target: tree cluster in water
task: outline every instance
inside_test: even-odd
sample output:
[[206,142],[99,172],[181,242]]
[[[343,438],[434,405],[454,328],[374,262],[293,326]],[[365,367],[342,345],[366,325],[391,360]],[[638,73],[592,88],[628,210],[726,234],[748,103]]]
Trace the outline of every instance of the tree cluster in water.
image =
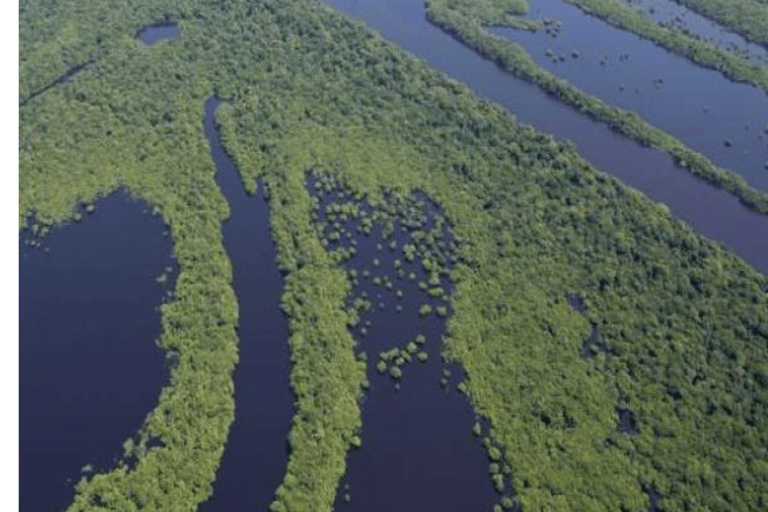
[[[677,166],[733,194],[754,211],[768,215],[768,193],[750,186],[744,178],[732,170],[720,168],[705,156],[689,148],[675,137],[651,125],[636,113],[608,103],[537,65],[532,57],[523,46],[487,32],[485,26],[501,26],[534,30],[538,28],[537,22],[525,20],[529,25],[521,25],[521,20],[509,12],[499,12],[492,8],[495,2],[488,0],[470,8],[466,3],[450,0],[427,0],[427,19],[485,57],[494,60],[511,73],[538,86],[580,112],[608,125],[611,129],[636,141],[644,146],[658,149],[667,153],[673,158]],[[701,65],[717,69],[730,78],[749,82],[768,92],[768,67],[752,65],[745,59],[723,51],[709,43],[657,25],[630,8],[612,0],[565,0],[623,29],[630,30],[688,58]],[[566,59],[550,51],[547,56],[557,63]],[[548,32],[552,24],[545,20],[542,24]],[[578,58],[578,54],[571,53],[573,58]]]
[[[135,441],[125,444],[126,457],[136,462],[82,478],[70,510],[193,510],[209,496],[234,414],[232,371],[237,360],[237,304],[220,229],[229,211],[213,177],[215,170],[202,130],[203,103],[214,91],[229,101],[216,112],[224,143],[250,191],[262,177],[269,197],[272,232],[286,283],[282,303],[290,322],[291,382],[296,398],[287,472],[271,506],[273,511],[330,511],[344,470],[347,449],[360,443],[360,400],[366,381],[366,365],[348,328],[360,315],[348,307],[355,277],[340,264],[354,254],[340,216],[351,218],[352,206],[334,212],[333,230],[317,231],[317,205],[306,185],[307,170],[337,177],[372,205],[384,204],[383,189],[406,199],[420,191],[441,205],[455,241],[444,356],[461,364],[468,375],[464,386],[500,457],[494,476],[507,465],[522,510],[648,510],[647,490],[654,489],[664,510],[760,510],[768,507],[768,353],[768,280],[737,257],[691,231],[664,208],[591,167],[571,145],[555,142],[388,44],[362,27],[317,2],[94,1],[62,0],[54,4],[25,1],[20,3],[19,225],[35,212],[42,228],[75,219],[77,207],[122,186],[157,208],[171,229],[179,272],[173,298],[161,307],[162,347],[175,355],[171,377]],[[168,19],[178,22],[180,38],[147,47],[133,38],[141,27]],[[582,348],[594,325],[609,350],[584,358]],[[426,271],[437,274],[441,284],[426,283],[426,290],[447,289],[446,264],[437,256]],[[567,299],[576,293],[584,299],[585,315],[573,310]],[[388,219],[408,218],[408,201],[398,204]],[[622,410],[633,411],[635,432],[622,427]],[[57,82],[67,71],[88,62],[78,73]],[[414,242],[414,263],[423,256]]]

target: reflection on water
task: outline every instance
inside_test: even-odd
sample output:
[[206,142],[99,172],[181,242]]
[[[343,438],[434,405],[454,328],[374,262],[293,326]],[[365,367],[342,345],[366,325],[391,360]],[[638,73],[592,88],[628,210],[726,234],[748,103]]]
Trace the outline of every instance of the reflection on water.
[[110,470],[122,452],[122,443],[136,433],[155,404],[167,377],[164,353],[155,343],[161,332],[157,308],[165,291],[172,290],[176,272],[169,238],[160,219],[147,214],[145,206],[130,199],[124,191],[98,201],[93,215],[85,214],[85,221],[55,229],[42,242],[44,249],[32,249],[25,243],[30,233],[21,234],[19,264],[19,510],[29,512],[64,508],[74,496],[73,486],[80,478],[80,469],[89,464],[88,472]]

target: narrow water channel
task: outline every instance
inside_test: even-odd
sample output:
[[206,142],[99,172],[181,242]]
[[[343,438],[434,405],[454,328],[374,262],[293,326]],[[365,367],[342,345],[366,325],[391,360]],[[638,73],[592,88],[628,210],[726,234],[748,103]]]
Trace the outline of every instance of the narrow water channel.
[[[315,193],[319,201],[318,223],[324,230],[329,249],[354,252],[344,263],[354,286],[348,304],[359,312],[359,322],[353,330],[358,352],[365,352],[370,387],[366,390],[362,407],[361,448],[351,450],[347,458],[347,471],[340,484],[334,507],[337,512],[442,510],[446,511],[491,510],[501,499],[489,474],[488,453],[472,430],[476,418],[468,399],[456,389],[463,376],[458,365],[445,366],[441,358],[447,300],[451,286],[447,278],[425,270],[425,256],[408,257],[409,252],[419,253],[418,233],[427,233],[435,227],[437,208],[432,202],[418,200],[403,205],[402,211],[420,212],[411,218],[419,220],[407,227],[401,222],[394,222],[387,232],[387,220],[376,220],[376,213],[367,202],[348,201],[353,195],[327,191]],[[450,261],[447,229],[426,258],[432,261]],[[339,215],[333,207],[346,204],[360,206],[363,220]],[[310,179],[310,190],[314,190],[314,179]],[[367,224],[370,230],[361,230]]]
[[763,65],[768,65],[768,48],[748,41],[740,35],[697,13],[687,7],[672,0],[625,0],[626,3],[639,9],[649,18],[662,25],[687,31],[697,37],[711,42],[726,50],[746,58],[754,64]]
[[90,465],[83,475],[113,469],[125,441],[139,430],[147,414],[155,407],[161,388],[169,379],[163,350],[154,343],[160,335],[160,318],[157,309],[165,293],[174,288],[176,269],[170,239],[160,218],[149,215],[145,205],[130,198],[123,190],[96,202],[94,214],[84,214],[83,222],[56,228],[42,240],[42,248],[28,247],[29,231],[20,236],[19,257],[19,511],[26,512],[61,510],[71,502],[83,467]]
[[213,96],[205,103],[204,130],[210,144],[212,157],[217,167],[216,180],[230,207],[230,216],[223,226],[224,244],[233,267],[234,286],[239,306],[239,361],[234,373],[235,395],[235,420],[231,427],[221,464],[218,470],[212,498],[199,507],[202,512],[250,510],[267,510],[285,473],[288,455],[287,438],[294,409],[294,396],[289,386],[290,364],[287,321],[279,306],[284,285],[276,261],[276,252],[269,229],[268,204],[260,183],[255,197],[246,193],[237,169],[224,150],[215,120],[215,111],[221,100]]
[[426,20],[423,2],[419,0],[392,0],[385,2],[370,0],[325,0],[326,4],[349,15],[360,19],[383,36],[449,76],[465,83],[478,94],[498,103],[508,110],[519,120],[562,139],[569,139],[575,142],[581,154],[599,169],[615,175],[625,183],[640,190],[653,199],[668,205],[674,214],[708,237],[721,242],[760,271],[768,274],[768,218],[749,211],[728,193],[705,183],[677,168],[668,156],[641,146],[613,132],[604,125],[591,120],[551,97],[536,87],[507,74],[495,64],[481,57]]
[[636,112],[651,124],[673,135],[695,150],[705,155],[718,165],[739,172],[752,186],[768,190],[768,101],[768,95],[757,87],[730,81],[717,71],[703,68],[630,32],[618,29],[572,5],[559,0],[536,0],[526,18],[539,21],[546,18],[563,22],[560,29],[548,33],[542,29],[536,32],[491,27],[490,32],[518,43],[526,48],[538,65],[567,80],[584,90],[622,108]]

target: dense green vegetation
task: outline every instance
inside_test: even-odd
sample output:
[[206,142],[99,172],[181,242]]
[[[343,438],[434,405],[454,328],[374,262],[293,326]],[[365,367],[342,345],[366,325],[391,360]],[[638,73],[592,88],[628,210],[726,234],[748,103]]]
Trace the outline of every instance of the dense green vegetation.
[[[20,109],[20,228],[30,212],[44,228],[73,220],[77,207],[121,186],[157,207],[170,228],[180,269],[173,300],[162,306],[162,344],[173,357],[171,377],[135,442],[125,443],[126,456],[138,457],[133,470],[121,463],[113,471],[82,479],[70,511],[194,510],[209,495],[233,415],[231,371],[236,361],[237,308],[220,230],[228,209],[213,179],[214,169],[202,131],[202,104],[214,91],[229,101],[217,111],[224,141],[250,191],[261,176],[269,195],[272,229],[285,279],[283,306],[290,319],[290,339],[297,412],[290,432],[290,461],[272,510],[330,511],[345,466],[346,449],[359,444],[359,399],[365,383],[365,363],[357,358],[350,330],[355,316],[345,306],[351,287],[349,276],[322,243],[313,221],[314,205],[305,181],[308,170],[334,175],[373,204],[382,204],[385,191],[405,197],[421,190],[440,204],[457,243],[445,355],[462,364],[468,377],[464,387],[479,414],[487,419],[492,475],[511,474],[522,510],[647,510],[646,488],[657,489],[665,510],[760,510],[768,507],[768,279],[717,244],[700,237],[658,205],[591,167],[574,149],[515,121],[512,117],[321,4],[306,0],[251,3],[175,1],[107,3],[60,0],[56,3],[22,1],[20,12],[20,103],[79,63],[94,61],[82,71],[26,101]],[[138,28],[168,17],[179,22],[181,38],[147,48],[133,38]],[[609,352],[583,358],[580,348],[595,323]],[[638,432],[635,436],[618,429],[618,408],[633,410]],[[587,316],[575,312],[567,302],[574,293],[583,297]]]
[[231,268],[221,241],[221,224],[229,211],[213,179],[214,167],[202,132],[201,107],[211,85],[187,82],[183,89],[172,85],[191,76],[190,64],[177,54],[178,46],[162,45],[150,53],[141,51],[131,37],[119,37],[120,41],[106,57],[71,81],[46,91],[20,108],[19,222],[24,223],[27,213],[34,212],[40,225],[52,225],[76,218],[76,206],[121,187],[157,206],[173,235],[174,253],[180,268],[173,299],[161,307],[162,336],[159,341],[173,363],[169,385],[159,393],[157,406],[149,413],[138,439],[125,442],[126,459],[135,455],[139,460],[132,471],[123,462],[112,472],[81,480],[76,498],[69,510],[161,510],[175,503],[179,510],[189,510],[209,494],[233,415],[231,371],[237,360],[236,338],[237,304],[231,285]]
[[694,11],[714,20],[740,34],[750,41],[768,46],[768,4],[765,0],[674,0]]
[[[381,202],[371,205],[363,191],[353,189],[336,176],[311,172],[308,178],[308,186],[315,209],[315,226],[323,244],[335,259],[346,267],[352,286],[352,292],[347,301],[350,315],[354,320],[353,334],[361,342],[379,326],[372,311],[387,309],[396,301],[395,311],[403,312],[400,301],[405,294],[419,294],[426,302],[419,307],[419,316],[424,317],[434,312],[443,320],[447,315],[451,285],[449,279],[453,265],[458,260],[456,243],[442,209],[421,192],[406,196],[388,189],[381,194]],[[400,382],[410,363],[429,361],[429,350],[434,354],[438,339],[429,339],[418,330],[423,326],[420,319],[408,325],[414,335],[394,340],[379,352],[375,367],[376,372],[391,379],[396,390],[400,390]],[[488,452],[490,477],[499,496],[499,501],[492,510],[509,510],[514,504],[511,482],[511,467],[503,459],[501,448],[487,434],[482,441]],[[446,389],[451,373],[450,368],[443,366],[440,385]],[[358,248],[363,255],[375,254],[372,267],[366,258],[354,258]],[[376,286],[388,290],[365,292],[368,279]],[[468,394],[467,382],[459,382],[457,388],[460,393]],[[477,437],[481,434],[479,421],[473,431]],[[369,361],[364,350],[357,355],[362,360]],[[352,447],[361,447],[362,439],[352,441]],[[371,300],[373,294],[379,302],[375,309]],[[445,322],[441,320],[440,337],[444,334]],[[395,283],[399,289],[394,292]]]
[[[605,123],[614,130],[646,146],[657,148],[669,154],[680,167],[705,180],[729,191],[752,209],[763,214],[768,213],[768,193],[751,187],[738,173],[718,167],[703,155],[689,148],[676,138],[651,125],[637,114],[607,103],[537,65],[528,52],[520,45],[489,33],[484,28],[484,21],[489,19],[488,15],[475,18],[472,11],[461,11],[462,5],[443,0],[427,0],[427,15],[429,20],[453,35],[485,57],[497,62],[510,72],[521,78],[536,84],[562,101],[595,119]],[[493,25],[503,24],[500,18]],[[762,68],[765,73],[768,78],[768,68]]]
[[527,13],[529,6],[526,0],[481,0],[477,1],[467,0],[448,0],[445,2],[447,9],[457,10],[474,19],[485,26],[492,25],[523,29],[534,30],[538,28],[538,23],[520,19],[519,16]]

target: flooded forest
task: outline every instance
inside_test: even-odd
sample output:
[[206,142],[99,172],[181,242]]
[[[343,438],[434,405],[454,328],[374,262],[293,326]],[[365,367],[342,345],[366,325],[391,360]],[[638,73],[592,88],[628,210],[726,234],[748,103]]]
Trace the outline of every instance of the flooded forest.
[[469,511],[760,511],[768,509],[768,3],[764,0],[129,0],[21,0],[19,4],[19,511],[85,512],[267,510],[274,512]]

